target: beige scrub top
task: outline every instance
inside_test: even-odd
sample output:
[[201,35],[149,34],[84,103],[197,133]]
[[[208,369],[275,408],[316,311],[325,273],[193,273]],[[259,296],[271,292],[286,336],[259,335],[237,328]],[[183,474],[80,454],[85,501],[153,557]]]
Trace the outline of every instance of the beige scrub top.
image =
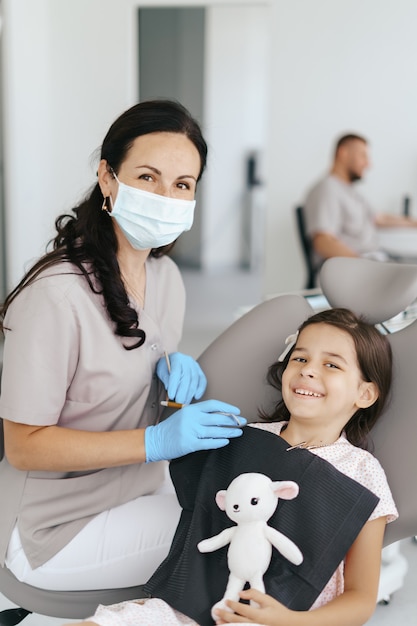
[[[0,402],[0,416],[5,419],[31,425],[56,425],[89,431],[111,431],[145,427],[158,421],[161,411],[159,402],[164,391],[155,374],[156,363],[166,349],[169,353],[176,350],[181,336],[185,309],[185,289],[178,269],[172,260],[165,256],[159,259],[149,258],[146,264],[147,279],[144,310],[139,310],[139,325],[146,333],[145,345],[128,351],[122,346],[134,340],[114,335],[114,324],[108,317],[102,296],[93,292],[84,277],[70,263],[63,263],[47,270],[18,296],[9,308],[5,320],[4,361]],[[0,465],[0,562],[3,566],[12,529],[17,521],[23,547],[32,568],[40,566],[60,550],[98,513],[154,491],[163,481],[164,463],[140,464],[81,472],[18,471],[4,457]]]
[[333,235],[361,255],[374,252],[379,248],[373,209],[364,197],[358,192],[354,183],[349,184],[330,174],[313,187],[306,198],[304,210],[308,234],[312,237],[319,232]]

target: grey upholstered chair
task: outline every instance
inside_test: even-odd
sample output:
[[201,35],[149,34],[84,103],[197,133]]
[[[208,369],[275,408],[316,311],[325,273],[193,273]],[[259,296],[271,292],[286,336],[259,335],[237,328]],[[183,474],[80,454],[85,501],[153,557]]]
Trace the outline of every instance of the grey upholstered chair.
[[[417,532],[417,482],[414,478],[417,472],[417,320],[401,330],[389,336],[394,356],[394,378],[391,402],[372,433],[376,455],[385,469],[400,515],[399,519],[388,526],[385,535],[378,597],[378,601],[387,605],[392,594],[402,586],[407,570],[407,561],[402,555],[396,542],[401,539],[415,536]],[[258,306],[224,332],[200,357],[200,363],[208,375],[207,397],[216,397],[239,406],[243,414],[250,420],[257,420],[257,407],[270,408],[276,397],[265,384],[266,369],[281,353],[286,337],[295,331],[301,322],[313,312],[304,299],[296,296],[279,296]],[[366,317],[372,324],[382,324],[407,308],[417,297],[417,265],[406,265],[351,258],[333,258],[325,262],[320,273],[320,284],[330,306],[349,308]]]
[[[286,337],[295,331],[302,321],[314,312],[303,297],[294,295],[282,295],[262,303],[240,318],[211,344],[200,357],[199,361],[208,378],[208,386],[205,397],[215,397],[239,406],[243,415],[252,421],[256,420],[258,406],[270,407],[274,393],[267,386],[265,378],[267,368],[282,351]],[[417,534],[417,401],[417,320],[389,336],[394,356],[394,375],[391,401],[372,433],[376,456],[384,467],[400,514],[399,519],[388,525],[384,545]],[[326,260],[320,272],[320,285],[331,307],[345,307],[365,316],[373,324],[383,323],[402,311],[417,298],[417,265],[378,262],[366,259],[338,257]]]
[[[400,330],[389,335],[394,357],[394,375],[391,401],[373,431],[374,452],[384,468],[398,508],[400,516],[398,520],[388,525],[385,536],[385,546],[399,539],[414,536],[417,532],[417,453],[417,320]],[[321,286],[331,306],[346,306],[364,315],[375,324],[386,321],[401,312],[417,298],[417,265],[408,265],[396,263],[386,263],[356,258],[333,258],[325,262],[320,274]]]

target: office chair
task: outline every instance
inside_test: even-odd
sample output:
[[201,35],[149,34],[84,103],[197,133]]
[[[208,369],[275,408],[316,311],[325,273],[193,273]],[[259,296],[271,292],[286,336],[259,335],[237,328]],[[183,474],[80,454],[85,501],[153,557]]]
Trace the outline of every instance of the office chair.
[[312,289],[316,287],[317,279],[317,268],[315,268],[312,244],[311,240],[307,234],[305,224],[304,210],[302,206],[297,206],[295,211],[297,230],[307,270],[307,279],[305,285],[305,289]]
[[[266,383],[266,374],[268,367],[282,351],[286,337],[293,332],[314,311],[303,297],[295,295],[282,295],[261,303],[232,324],[203,353],[198,361],[209,378],[205,398],[215,397],[240,407],[243,415],[250,421],[256,421],[259,407],[270,411],[276,402],[276,391]],[[417,470],[415,443],[417,439],[417,422],[414,408],[417,404],[417,386],[414,381],[417,368],[417,321],[390,336],[395,362],[392,400],[374,430],[375,453],[385,469],[400,515],[399,519],[388,526],[385,536],[385,545],[417,534],[417,481],[413,480]],[[399,264],[379,263],[363,259],[333,258],[324,263],[320,276],[325,295],[332,306],[348,306],[356,312],[370,315],[373,323],[383,322],[410,304],[417,295],[417,267]],[[98,603],[108,604],[144,596],[142,588],[89,591],[56,592],[41,590],[21,583],[6,569],[0,568],[0,591],[14,603],[24,608],[22,617],[13,614],[8,622],[10,616],[0,613],[0,626],[9,626],[17,623],[30,611],[56,617],[83,618],[93,614]],[[378,286],[372,298],[366,298],[368,292],[374,285]],[[339,290],[342,274],[346,293]],[[349,301],[338,301],[342,296]]]

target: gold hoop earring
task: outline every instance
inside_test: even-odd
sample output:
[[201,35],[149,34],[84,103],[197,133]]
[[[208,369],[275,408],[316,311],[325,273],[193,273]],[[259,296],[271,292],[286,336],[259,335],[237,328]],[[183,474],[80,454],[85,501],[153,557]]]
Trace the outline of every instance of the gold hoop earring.
[[109,194],[109,196],[103,198],[103,201],[101,209],[107,213],[112,212],[113,208],[113,203],[112,198]]

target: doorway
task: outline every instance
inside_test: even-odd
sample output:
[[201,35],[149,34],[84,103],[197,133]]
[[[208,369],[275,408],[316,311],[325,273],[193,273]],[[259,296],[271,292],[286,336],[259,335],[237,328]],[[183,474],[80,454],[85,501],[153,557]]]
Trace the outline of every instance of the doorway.
[[[263,186],[263,168],[267,131],[268,72],[269,54],[268,6],[257,3],[253,5],[209,5],[192,7],[142,7],[138,9],[139,65],[139,95],[141,100],[156,97],[169,97],[181,101],[201,124],[209,147],[208,166],[198,192],[195,224],[190,231],[181,236],[175,247],[175,259],[180,266],[212,271],[237,268],[253,269],[262,265],[263,241]],[[256,172],[253,177],[254,159]]]
[[[139,8],[138,13],[138,28],[139,44],[138,48],[139,88],[140,99],[145,100],[162,97],[176,100],[182,103],[199,123],[203,126],[204,78],[204,53],[205,7],[178,8]],[[201,251],[203,199],[202,187],[204,182],[198,184],[196,197],[197,205],[192,229],[182,235],[176,243],[172,256],[179,265],[195,269],[201,269]]]

